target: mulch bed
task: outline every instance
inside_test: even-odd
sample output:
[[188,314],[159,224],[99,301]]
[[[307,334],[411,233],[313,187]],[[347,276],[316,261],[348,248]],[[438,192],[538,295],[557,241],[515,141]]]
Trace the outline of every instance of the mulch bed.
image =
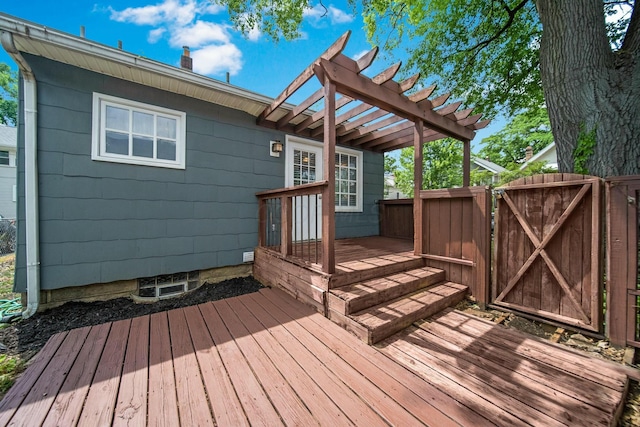
[[59,332],[81,327],[88,326],[146,315],[154,313],[213,301],[258,291],[263,285],[252,277],[243,277],[212,284],[205,284],[193,291],[177,297],[147,304],[135,303],[130,298],[119,298],[106,301],[88,302],[70,302],[58,307],[36,314],[28,319],[20,320],[0,330],[0,342],[6,347],[5,352],[11,355],[19,355],[22,360],[28,360],[40,350],[51,336]]

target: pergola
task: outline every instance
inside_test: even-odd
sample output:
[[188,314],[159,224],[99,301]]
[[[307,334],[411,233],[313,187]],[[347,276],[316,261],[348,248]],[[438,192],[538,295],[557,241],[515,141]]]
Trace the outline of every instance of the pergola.
[[[488,120],[480,121],[481,114],[471,115],[472,109],[458,110],[462,102],[446,104],[449,94],[428,99],[436,87],[432,86],[407,94],[418,82],[419,73],[399,82],[392,80],[401,67],[399,62],[370,79],[361,73],[372,64],[378,52],[377,46],[357,60],[353,60],[342,54],[350,35],[350,31],[342,36],[299,75],[257,118],[257,124],[307,138],[323,140],[323,170],[327,186],[322,193],[323,271],[332,274],[334,266],[333,243],[335,236],[335,190],[334,161],[336,144],[378,152],[386,152],[414,145],[414,194],[420,194],[422,179],[422,160],[424,143],[447,137],[451,137],[463,142],[463,186],[470,186],[470,142],[475,135],[475,131],[488,125]],[[285,113],[280,107],[315,75],[323,86],[291,110]],[[421,218],[420,205],[416,200],[414,204],[414,218]],[[316,112],[308,109],[323,100],[324,108]],[[415,234],[421,233],[421,221],[415,221]],[[420,239],[414,239],[417,253]]]

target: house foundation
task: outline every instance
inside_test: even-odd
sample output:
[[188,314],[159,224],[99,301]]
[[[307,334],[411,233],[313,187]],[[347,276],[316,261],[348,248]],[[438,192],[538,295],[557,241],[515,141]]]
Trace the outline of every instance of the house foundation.
[[[138,279],[134,279],[105,283],[100,283],[77,287],[69,287],[52,290],[42,290],[40,294],[40,303],[38,311],[42,311],[59,306],[71,301],[80,301],[85,302],[102,301],[124,297],[131,298],[137,301],[142,301],[136,298],[139,288]],[[245,264],[202,270],[199,271],[198,285],[196,289],[206,283],[218,283],[230,279],[241,277],[246,277],[252,275],[253,264],[249,263]],[[24,307],[26,302],[26,293],[21,293],[21,300]],[[182,293],[175,296],[184,294]]]

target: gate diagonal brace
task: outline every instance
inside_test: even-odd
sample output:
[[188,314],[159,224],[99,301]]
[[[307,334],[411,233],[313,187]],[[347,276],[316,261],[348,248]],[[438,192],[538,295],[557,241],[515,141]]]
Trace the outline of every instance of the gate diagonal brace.
[[547,252],[545,248],[584,197],[591,187],[591,183],[582,185],[582,187],[555,223],[552,228],[542,241],[539,240],[532,228],[523,216],[507,192],[503,192],[502,197],[505,201],[522,227],[535,249],[513,278],[509,281],[507,286],[496,299],[497,302],[502,301],[506,296],[515,286],[531,266],[537,257],[541,256],[565,293],[569,298],[584,322],[590,323],[590,318],[584,311],[582,307],[573,294],[568,283]]

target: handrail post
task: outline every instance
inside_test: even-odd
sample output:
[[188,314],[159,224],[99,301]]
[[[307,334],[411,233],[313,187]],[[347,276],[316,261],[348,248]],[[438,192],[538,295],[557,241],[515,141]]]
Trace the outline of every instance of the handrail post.
[[415,122],[414,133],[414,196],[413,200],[414,210],[414,254],[418,256],[422,254],[423,250],[423,202],[420,196],[420,191],[422,190],[423,172],[423,153],[424,127],[423,121],[419,120]]
[[258,247],[264,247],[266,244],[266,229],[267,223],[266,225],[267,205],[267,199],[260,198],[258,204],[259,223],[258,238]]
[[281,252],[284,257],[291,255],[292,251],[292,198],[286,195],[280,196],[281,208]]
[[335,115],[335,102],[336,86],[325,75],[324,86],[324,97],[325,101],[324,116],[324,137],[323,166],[324,178],[329,184],[323,189],[322,202],[322,271],[329,274],[335,273],[335,254],[334,250],[335,230],[335,147],[336,140]]

